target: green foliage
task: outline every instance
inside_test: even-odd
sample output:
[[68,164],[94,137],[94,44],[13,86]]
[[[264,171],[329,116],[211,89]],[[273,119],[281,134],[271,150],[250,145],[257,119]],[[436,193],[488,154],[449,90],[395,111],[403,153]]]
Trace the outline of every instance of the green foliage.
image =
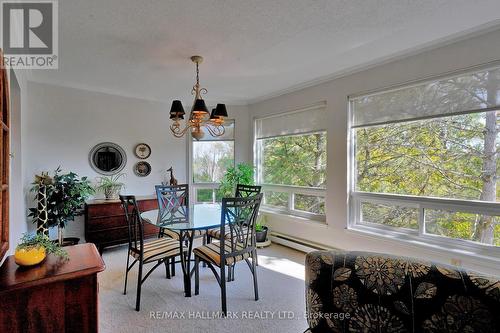
[[[356,190],[370,192],[500,202],[500,197],[498,152],[500,148],[500,114],[497,110],[408,122],[358,128],[355,133]],[[417,110],[423,114],[429,109],[440,111],[444,114],[452,110],[471,110],[494,106],[500,104],[500,70],[477,73],[377,95],[369,96],[356,103],[356,112],[363,114],[375,109],[404,114],[405,110]],[[426,209],[426,232],[447,237],[472,240],[490,244],[500,245],[499,217],[458,212],[452,213],[440,213]],[[418,228],[415,209],[387,205],[363,204],[362,213],[364,221],[414,229]]]
[[266,220],[265,215],[259,215],[257,218],[256,224],[255,226],[256,232],[261,232],[265,230],[265,226]]
[[327,160],[326,145],[326,132],[301,135],[285,136],[261,140],[263,156],[263,180],[265,184],[270,184],[289,185],[311,187],[326,187],[326,164]]
[[254,168],[252,165],[244,163],[240,163],[235,167],[229,167],[226,172],[220,183],[218,191],[218,197],[230,197],[234,196],[235,190],[237,184],[250,185],[254,185]]
[[228,168],[234,166],[234,141],[201,141],[199,142],[193,142],[193,179],[195,183],[216,183],[220,181]]
[[[96,192],[95,191],[87,177],[79,178],[77,174],[72,172],[66,173],[61,173],[61,168],[59,167],[54,171],[53,182],[47,185],[47,203],[49,227],[56,226],[64,227],[68,221],[73,221],[75,217],[84,214],[82,209],[86,199]],[[33,218],[33,222],[36,222],[37,208],[30,208],[28,216]],[[36,193],[39,189],[39,184],[34,181],[31,191]]]
[[120,181],[118,180],[126,175],[123,173],[119,173],[115,175],[99,177],[97,178],[98,182],[96,188],[95,186],[95,191],[101,192],[105,192],[107,190],[114,189],[119,188],[117,189],[121,189],[126,185],[122,182],[118,182]]
[[265,226],[260,224],[256,224],[255,228],[256,232],[261,232],[265,230]]
[[[326,132],[319,132],[302,135],[295,135],[264,139],[260,141],[262,154],[263,180],[265,184],[289,185],[319,188],[326,188],[327,141]],[[317,214],[325,214],[324,202],[324,198],[318,196],[302,195],[296,195],[294,205],[296,209]],[[288,193],[266,191],[265,194],[265,204],[283,208],[288,208]]]
[[21,239],[21,242],[17,245],[16,249],[25,249],[30,250],[28,249],[43,247],[48,255],[50,253],[63,258],[68,258],[67,252],[55,242],[51,241],[47,235],[41,234],[32,234],[24,233]]

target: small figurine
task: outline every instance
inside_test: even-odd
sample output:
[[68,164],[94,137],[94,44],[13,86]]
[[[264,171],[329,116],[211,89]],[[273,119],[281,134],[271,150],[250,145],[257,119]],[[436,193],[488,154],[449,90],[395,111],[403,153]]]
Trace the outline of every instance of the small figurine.
[[177,186],[178,184],[178,183],[177,179],[174,178],[173,173],[173,168],[171,167],[166,171],[170,172],[170,176],[169,185],[172,186]]

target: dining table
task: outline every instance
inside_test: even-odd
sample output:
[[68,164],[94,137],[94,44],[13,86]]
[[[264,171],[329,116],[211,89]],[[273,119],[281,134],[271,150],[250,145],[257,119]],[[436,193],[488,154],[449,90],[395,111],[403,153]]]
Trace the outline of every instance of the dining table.
[[191,267],[193,244],[196,235],[202,235],[205,230],[220,227],[222,222],[221,213],[222,207],[220,203],[201,203],[192,205],[188,208],[185,206],[177,206],[173,209],[167,210],[152,210],[141,213],[141,217],[145,222],[150,223],[156,226],[174,231],[179,234],[180,257],[180,262],[183,274],[184,284],[184,292],[186,297],[191,297],[191,280],[192,272]]

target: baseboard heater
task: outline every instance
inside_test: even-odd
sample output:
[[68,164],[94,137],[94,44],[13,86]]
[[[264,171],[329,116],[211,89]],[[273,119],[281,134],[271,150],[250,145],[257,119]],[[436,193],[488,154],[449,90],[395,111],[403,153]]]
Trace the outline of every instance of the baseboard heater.
[[319,250],[335,250],[335,248],[331,247],[321,244],[299,238],[291,236],[276,232],[271,232],[269,239],[273,242],[285,246],[307,253],[312,251]]

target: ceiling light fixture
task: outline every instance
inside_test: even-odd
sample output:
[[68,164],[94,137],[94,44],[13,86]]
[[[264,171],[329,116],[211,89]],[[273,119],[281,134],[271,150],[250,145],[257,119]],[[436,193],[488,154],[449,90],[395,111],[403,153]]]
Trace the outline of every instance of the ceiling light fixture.
[[205,133],[203,129],[204,127],[212,136],[216,137],[224,135],[225,131],[224,125],[224,119],[228,116],[225,104],[217,104],[210,114],[201,95],[207,93],[207,89],[201,87],[199,81],[199,65],[204,59],[200,56],[192,56],[191,59],[196,65],[196,82],[191,92],[195,97],[189,118],[184,127],[182,129],[180,120],[184,119],[185,112],[180,100],[173,100],[170,112],[170,118],[173,122],[170,127],[171,130],[174,136],[178,138],[182,137],[189,131],[194,139],[199,140],[203,137]]

